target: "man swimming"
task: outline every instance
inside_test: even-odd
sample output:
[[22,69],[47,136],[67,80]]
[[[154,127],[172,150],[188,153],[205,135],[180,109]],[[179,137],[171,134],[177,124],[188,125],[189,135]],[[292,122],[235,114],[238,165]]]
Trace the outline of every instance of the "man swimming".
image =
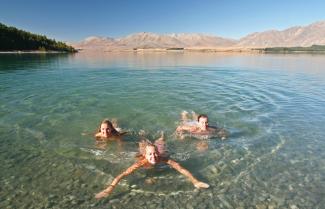
[[192,115],[193,119],[189,120],[187,116],[188,113],[185,111],[183,112],[182,113],[182,124],[177,127],[176,129],[176,133],[181,134],[185,132],[196,135],[215,135],[219,137],[223,140],[227,138],[227,133],[224,129],[213,126],[209,126],[208,117],[208,116],[204,114],[196,115],[193,111]]

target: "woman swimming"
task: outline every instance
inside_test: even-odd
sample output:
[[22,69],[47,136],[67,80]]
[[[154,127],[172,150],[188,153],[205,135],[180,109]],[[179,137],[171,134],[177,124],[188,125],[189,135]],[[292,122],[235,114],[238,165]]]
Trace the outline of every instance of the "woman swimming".
[[193,184],[196,188],[208,188],[209,185],[196,179],[191,173],[175,161],[169,158],[166,154],[164,147],[164,141],[163,136],[156,140],[154,144],[147,140],[142,140],[139,144],[139,148],[140,156],[136,162],[123,172],[115,178],[109,186],[94,196],[98,199],[105,197],[112,193],[113,189],[119,182],[122,178],[130,174],[136,170],[142,167],[151,167],[159,163],[166,163],[179,172],[189,178],[189,179]]
[[117,137],[125,135],[128,132],[119,132],[120,130],[117,125],[117,121],[116,120],[112,120],[112,123],[110,120],[106,119],[104,119],[101,123],[98,129],[98,131],[95,135],[96,140],[103,141],[108,139],[112,137]]

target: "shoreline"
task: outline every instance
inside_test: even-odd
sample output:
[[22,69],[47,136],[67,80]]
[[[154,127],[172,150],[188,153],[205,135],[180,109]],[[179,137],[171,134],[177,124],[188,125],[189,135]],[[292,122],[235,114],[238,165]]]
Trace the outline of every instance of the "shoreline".
[[75,53],[77,52],[73,52],[59,51],[41,51],[37,50],[27,51],[22,51],[19,50],[15,51],[0,51],[0,54],[62,54]]
[[175,53],[195,53],[199,52],[204,53],[239,53],[260,54],[325,54],[325,50],[270,50],[267,48],[191,48],[177,49],[161,48],[141,49],[137,48],[139,49],[115,49],[105,50],[83,49],[78,52],[85,53],[89,52],[94,53],[109,53],[122,52],[120,53],[126,52],[141,53],[154,52]]
[[275,50],[268,48],[233,48],[228,48],[149,48],[145,49],[141,48],[133,49],[110,49],[106,50],[86,49],[78,49],[77,52],[57,51],[38,51],[40,50],[22,51],[19,50],[15,51],[0,51],[0,54],[58,54],[83,53],[109,53],[122,52],[120,53],[127,52],[140,53],[155,52],[178,53],[195,53],[199,52],[204,53],[238,53],[261,54],[325,54],[325,50]]

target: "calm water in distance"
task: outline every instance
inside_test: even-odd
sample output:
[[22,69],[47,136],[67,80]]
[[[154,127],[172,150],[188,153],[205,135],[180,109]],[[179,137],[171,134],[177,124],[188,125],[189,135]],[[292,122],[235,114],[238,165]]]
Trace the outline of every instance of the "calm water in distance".
[[[250,208],[324,208],[325,202],[325,55],[283,55],[159,52],[155,53],[80,53],[73,55],[0,54],[0,208]],[[117,175],[135,161],[134,156],[137,151],[138,133],[142,129],[152,141],[158,137],[160,131],[164,131],[171,156],[200,179],[210,184],[210,189],[197,191],[182,175],[167,167],[149,170],[142,169],[121,181],[110,197],[100,201],[94,200],[94,194],[100,191]],[[229,139],[223,141],[218,138],[204,139],[187,138],[181,141],[173,135],[183,110],[209,114],[210,123],[226,128],[230,133]],[[106,146],[96,146],[92,135],[103,118],[116,118],[123,129],[130,132],[121,148],[114,141]],[[154,179],[153,184],[145,183],[148,178]],[[208,148],[204,151],[199,147],[203,144]]]

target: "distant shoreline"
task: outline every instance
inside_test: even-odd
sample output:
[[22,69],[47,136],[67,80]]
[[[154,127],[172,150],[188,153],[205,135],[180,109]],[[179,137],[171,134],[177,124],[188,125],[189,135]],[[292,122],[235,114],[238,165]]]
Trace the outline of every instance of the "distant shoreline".
[[261,51],[259,50],[254,49],[250,48],[146,48],[126,49],[121,49],[116,48],[112,49],[108,49],[104,50],[98,49],[83,49],[79,51],[83,53],[92,52],[103,52],[107,53],[112,52],[132,52],[136,53],[149,52],[216,52],[214,53],[220,52],[227,53],[225,52],[234,53],[247,53],[245,52],[254,53],[261,53]]
[[102,50],[92,49],[78,49],[77,52],[57,51],[44,51],[40,50],[22,51],[19,50],[15,51],[0,51],[0,54],[67,54],[80,52],[85,53],[89,52],[92,53],[128,52],[140,53],[151,52],[187,52],[192,53],[190,52],[215,53],[241,53],[264,54],[325,54],[325,49],[315,50],[311,47],[299,47],[298,49],[295,47],[282,47],[260,48],[233,48],[228,48],[152,48],[120,49]]
[[98,50],[92,49],[84,49],[80,51],[87,53],[88,52],[103,52],[107,53],[114,52],[132,52],[136,53],[149,52],[192,52],[215,53],[241,53],[264,54],[325,54],[325,48],[318,49],[314,49],[314,47],[281,47],[259,48],[234,48],[228,47],[230,48],[151,48],[121,49]]
[[[21,51],[17,50],[19,51],[0,51],[0,54],[69,54],[72,52],[62,51],[43,51],[37,50],[25,51]],[[73,53],[75,53],[74,51]]]

